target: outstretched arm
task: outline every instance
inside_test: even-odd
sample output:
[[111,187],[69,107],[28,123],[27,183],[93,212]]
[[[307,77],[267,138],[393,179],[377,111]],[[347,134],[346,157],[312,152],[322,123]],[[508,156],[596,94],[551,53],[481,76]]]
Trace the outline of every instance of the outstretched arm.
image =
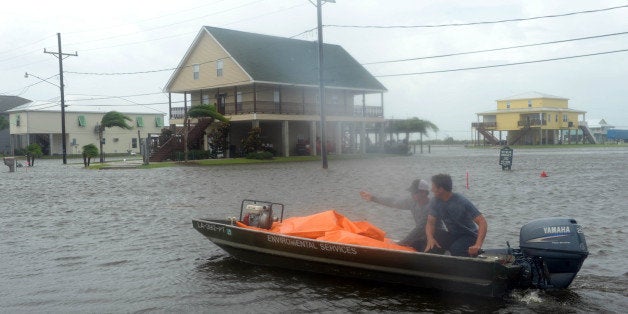
[[366,191],[361,191],[359,192],[361,197],[362,198],[367,201],[372,201],[372,194]]

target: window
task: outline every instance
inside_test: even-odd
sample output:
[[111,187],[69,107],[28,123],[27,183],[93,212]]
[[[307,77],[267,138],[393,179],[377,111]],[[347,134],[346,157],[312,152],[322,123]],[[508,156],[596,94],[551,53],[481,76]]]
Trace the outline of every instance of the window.
[[87,125],[85,116],[81,115],[79,115],[78,118],[78,125],[82,127],[85,127]]
[[216,73],[218,77],[222,77],[223,75],[223,61],[221,60],[217,60],[216,63]]
[[136,123],[137,127],[142,127],[144,126],[143,117],[139,116],[140,117],[136,117]]
[[555,122],[558,122],[558,118],[559,114],[556,114],[555,117]]
[[163,117],[155,117],[155,126],[158,127],[163,127],[164,123],[163,122]]
[[563,119],[562,120],[563,122],[567,122],[568,121],[568,117],[567,114],[563,114]]
[[209,96],[208,94],[204,94],[202,97],[201,104],[205,105],[209,104]]
[[137,148],[137,138],[132,138],[132,148]]
[[278,90],[274,90],[273,98],[274,102],[275,112],[280,112],[281,107],[280,106],[280,91]]
[[20,126],[20,115],[18,115],[20,114],[16,115],[16,121],[15,119],[16,126]]
[[242,109],[242,92],[237,92],[236,97],[236,109],[237,111],[241,111]]
[[510,102],[507,102],[506,104],[506,108],[509,109],[510,109]]
[[530,100],[528,100],[528,107],[532,107],[532,101]]
[[193,67],[193,78],[194,80],[198,80],[200,75],[200,65],[198,64],[194,64]]

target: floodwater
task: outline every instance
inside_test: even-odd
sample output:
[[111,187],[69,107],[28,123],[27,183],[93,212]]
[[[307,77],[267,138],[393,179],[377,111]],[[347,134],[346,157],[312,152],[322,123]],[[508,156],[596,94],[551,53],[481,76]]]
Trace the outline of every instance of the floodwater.
[[[60,160],[37,160],[34,167],[9,173],[7,167],[0,168],[1,207],[0,212],[0,312],[240,312],[271,313],[310,312],[584,312],[624,312],[628,306],[628,192],[628,146],[614,148],[515,149],[512,171],[502,171],[498,164],[498,149],[468,149],[460,147],[432,147],[431,153],[402,157],[382,157],[357,160],[330,160],[328,170],[322,170],[320,162],[203,167],[177,167],[143,170],[84,170],[78,160],[64,166]],[[411,213],[364,202],[357,193],[363,189],[379,194],[404,196],[407,185],[417,177],[427,178],[436,173],[450,173],[454,179],[454,190],[467,196],[486,216],[490,227],[484,248],[502,248],[507,241],[518,247],[518,229],[529,220],[542,217],[563,216],[574,218],[584,227],[590,253],[579,274],[568,290],[554,292],[532,291],[514,291],[505,299],[489,300],[440,292],[254,266],[233,259],[194,230],[190,219],[196,217],[222,218],[238,215],[240,200],[247,198],[285,203],[287,216],[310,214],[332,208],[354,220],[368,220],[386,231],[391,239],[401,239],[412,227]],[[545,178],[539,177],[542,170],[549,175]]]

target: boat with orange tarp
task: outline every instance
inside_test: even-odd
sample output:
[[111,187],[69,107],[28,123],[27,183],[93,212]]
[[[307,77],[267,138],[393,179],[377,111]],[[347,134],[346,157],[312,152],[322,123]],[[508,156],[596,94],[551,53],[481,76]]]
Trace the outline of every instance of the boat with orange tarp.
[[[240,207],[240,216],[221,220],[211,219],[193,219],[193,227],[215,244],[238,259],[253,264],[408,285],[490,297],[501,297],[513,288],[529,288],[552,289],[568,287],[580,268],[588,253],[582,229],[572,218],[548,218],[535,220],[521,227],[519,250],[511,248],[488,250],[478,257],[457,257],[446,255],[417,252],[412,248],[399,245],[387,238],[383,230],[366,221],[353,222],[333,209],[305,217],[294,217],[283,219],[284,205],[279,203],[250,200],[244,200]],[[272,216],[280,213],[279,217]]]

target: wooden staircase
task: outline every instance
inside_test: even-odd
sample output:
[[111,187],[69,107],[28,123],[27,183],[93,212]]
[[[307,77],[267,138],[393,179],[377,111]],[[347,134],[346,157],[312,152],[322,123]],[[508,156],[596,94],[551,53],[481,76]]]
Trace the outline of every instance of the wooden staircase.
[[[164,143],[152,150],[149,160],[151,162],[161,162],[171,158],[173,153],[177,151],[184,152],[184,129],[180,129],[177,133],[172,136]],[[188,132],[188,139],[189,147],[196,148],[202,147],[205,131],[211,123],[213,119],[209,118],[200,118],[197,122]]]
[[526,126],[520,130],[519,135],[513,140],[509,143],[507,144],[512,145],[516,145],[524,136],[530,132],[531,128],[528,124],[527,126]]
[[579,124],[579,128],[583,131],[583,134],[586,139],[588,139],[589,143],[594,144],[598,143],[597,142],[595,138],[586,124],[581,124],[583,123]]
[[498,145],[499,143],[499,139],[497,138],[491,133],[482,126],[478,126],[477,129],[491,145]]

